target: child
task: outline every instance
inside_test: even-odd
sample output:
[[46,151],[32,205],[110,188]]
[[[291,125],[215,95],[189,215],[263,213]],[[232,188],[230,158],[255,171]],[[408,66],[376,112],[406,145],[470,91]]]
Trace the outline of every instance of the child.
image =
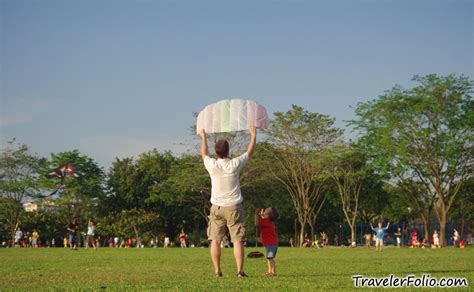
[[397,231],[394,235],[396,236],[397,248],[400,248],[401,240],[402,232],[401,234],[401,229],[402,228],[398,227]]
[[275,265],[274,259],[276,255],[278,247],[278,237],[276,231],[275,223],[279,216],[278,212],[275,208],[271,207],[264,210],[263,209],[259,210],[260,219],[258,223],[260,228],[261,240],[266,249],[266,255],[268,266],[268,272],[265,273],[266,276],[276,276]]
[[434,230],[433,237],[433,246],[431,247],[436,248],[440,248],[439,234],[437,230]]
[[420,246],[420,244],[418,240],[418,236],[416,231],[413,231],[411,234],[411,248],[417,247],[416,248]]
[[370,224],[371,228],[376,234],[376,251],[378,250],[382,251],[383,245],[383,239],[385,235],[385,231],[389,228],[390,224],[390,222],[389,221],[386,227],[382,227],[382,222],[380,222],[379,221],[378,226],[379,227],[373,228],[372,223]]
[[368,232],[365,234],[366,246],[368,248],[370,248],[371,247],[372,235],[370,232]]

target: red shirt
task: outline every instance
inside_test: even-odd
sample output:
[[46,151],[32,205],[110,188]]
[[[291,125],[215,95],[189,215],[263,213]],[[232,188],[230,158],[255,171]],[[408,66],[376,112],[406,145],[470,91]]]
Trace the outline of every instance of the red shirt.
[[262,218],[259,222],[261,239],[262,243],[264,246],[273,245],[278,245],[278,237],[276,232],[276,228],[274,224],[270,219],[266,218]]

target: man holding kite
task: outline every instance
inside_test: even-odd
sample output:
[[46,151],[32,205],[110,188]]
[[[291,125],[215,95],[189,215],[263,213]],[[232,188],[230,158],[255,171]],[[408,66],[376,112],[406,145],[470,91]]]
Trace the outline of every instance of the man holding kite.
[[208,237],[211,242],[211,257],[216,277],[222,277],[222,273],[220,263],[221,250],[220,245],[221,241],[225,235],[227,226],[229,230],[233,244],[233,251],[237,268],[237,276],[240,278],[247,276],[243,269],[244,259],[245,223],[244,209],[242,204],[243,200],[240,187],[240,171],[247,162],[254,152],[256,141],[256,126],[250,127],[250,141],[247,151],[242,155],[232,159],[228,158],[229,152],[229,143],[225,140],[218,140],[215,145],[215,149],[218,159],[213,159],[208,156],[208,148],[207,144],[206,133],[204,129],[200,132],[202,138],[201,147],[201,154],[206,170],[210,173],[212,187],[211,192],[211,200],[212,206],[210,212],[210,217],[208,231]]

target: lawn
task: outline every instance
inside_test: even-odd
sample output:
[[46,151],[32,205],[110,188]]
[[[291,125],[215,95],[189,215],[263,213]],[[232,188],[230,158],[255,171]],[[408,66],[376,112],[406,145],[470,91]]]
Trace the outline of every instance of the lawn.
[[[474,248],[458,249],[453,248],[437,249],[404,249],[387,248],[382,253],[362,248],[337,248],[315,249],[280,248],[277,257],[277,277],[269,278],[262,275],[266,268],[265,258],[246,259],[245,268],[250,277],[243,279],[236,279],[232,249],[224,249],[222,257],[224,278],[215,279],[213,275],[208,249],[198,248],[181,249],[177,248],[139,249],[80,249],[76,251],[60,248],[54,249],[0,249],[0,290],[11,289],[33,289],[50,288],[111,290],[128,289],[218,290],[230,289],[235,290],[354,290],[352,275],[357,274],[374,277],[382,277],[393,274],[401,278],[414,273],[417,277],[425,273],[435,277],[466,277],[470,285],[465,291],[471,290],[474,285]],[[246,253],[256,249],[247,248]]]

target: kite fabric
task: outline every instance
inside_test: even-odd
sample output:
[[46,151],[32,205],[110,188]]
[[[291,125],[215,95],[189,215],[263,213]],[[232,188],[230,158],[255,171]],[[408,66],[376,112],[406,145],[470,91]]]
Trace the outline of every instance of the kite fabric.
[[62,178],[69,177],[79,178],[80,174],[73,168],[72,164],[69,163],[67,164],[59,167],[52,170],[46,174],[47,179],[58,177]]
[[50,179],[53,178],[59,178],[61,179],[60,183],[54,191],[50,194],[46,196],[39,196],[42,197],[48,197],[52,196],[58,192],[58,191],[64,187],[64,182],[67,177],[78,178],[82,177],[72,165],[71,163],[66,163],[68,164],[59,167],[52,170],[46,174],[46,178]]
[[260,128],[267,128],[268,124],[268,119],[265,107],[252,100],[236,99],[226,99],[206,106],[198,115],[196,129],[197,134],[200,134],[204,128],[206,133],[213,133],[239,131],[246,130],[253,126]]

